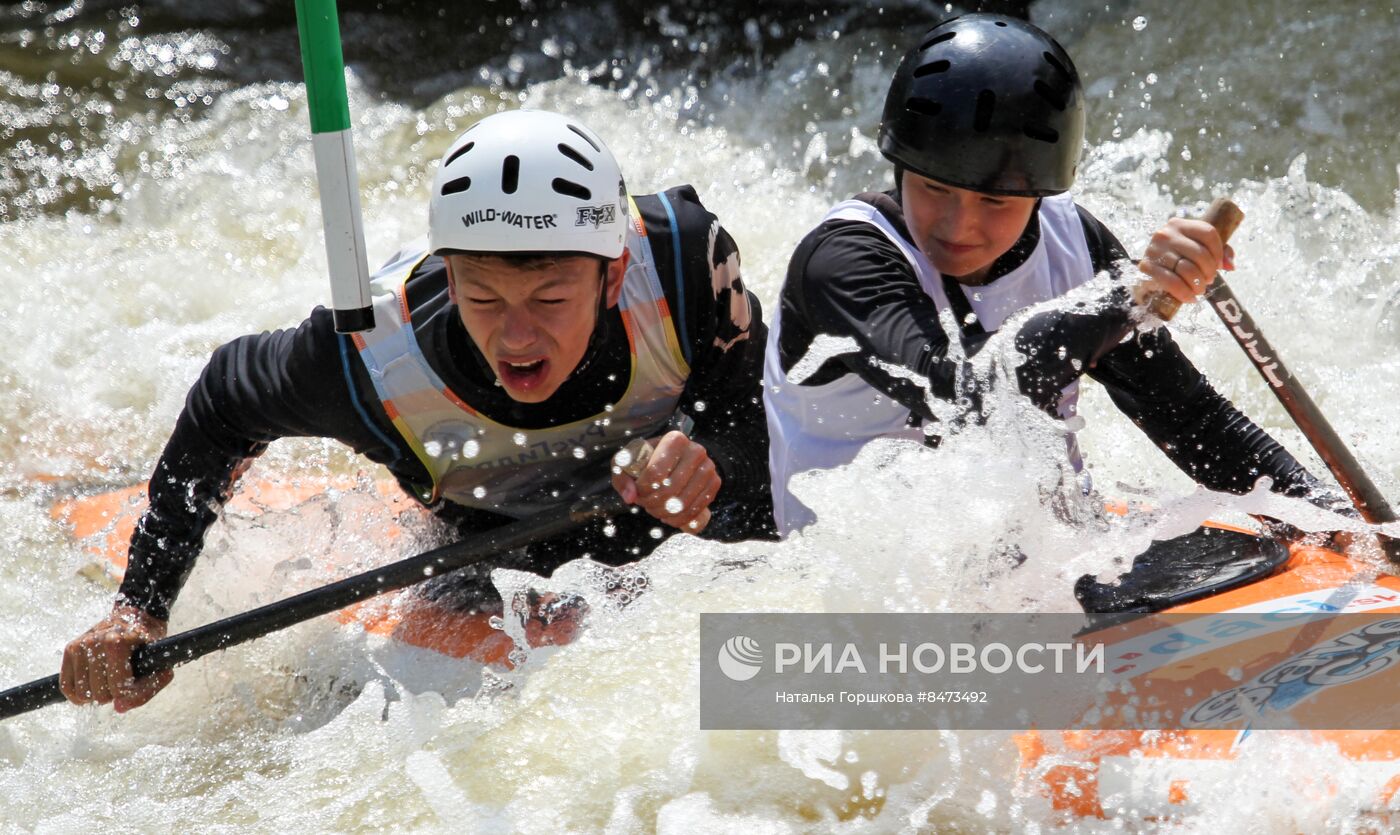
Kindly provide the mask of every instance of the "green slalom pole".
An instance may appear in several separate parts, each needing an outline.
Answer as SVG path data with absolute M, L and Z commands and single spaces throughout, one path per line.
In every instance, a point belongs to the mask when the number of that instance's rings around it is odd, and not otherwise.
M 341 45 L 335 0 L 294 0 L 305 77 L 331 284 L 334 323 L 337 332 L 346 333 L 367 330 L 374 326 L 367 258 Z

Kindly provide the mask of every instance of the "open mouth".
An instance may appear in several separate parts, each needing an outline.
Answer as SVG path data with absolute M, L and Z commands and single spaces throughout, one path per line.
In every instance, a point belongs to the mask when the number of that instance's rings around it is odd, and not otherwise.
M 525 362 L 497 361 L 497 372 L 503 384 L 516 389 L 532 389 L 543 381 L 547 364 L 547 359 L 543 358 Z

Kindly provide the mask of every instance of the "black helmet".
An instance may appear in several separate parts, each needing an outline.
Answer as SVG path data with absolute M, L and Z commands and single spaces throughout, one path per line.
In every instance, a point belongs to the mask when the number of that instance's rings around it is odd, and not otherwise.
M 880 132 L 879 147 L 888 159 L 921 175 L 962 188 L 993 194 L 1044 196 L 1068 191 L 1073 182 L 1084 134 L 1084 105 L 1080 80 L 1070 57 L 1050 35 L 1024 21 L 996 15 L 973 14 L 953 18 L 930 29 L 904 58 L 896 72 L 887 95 Z

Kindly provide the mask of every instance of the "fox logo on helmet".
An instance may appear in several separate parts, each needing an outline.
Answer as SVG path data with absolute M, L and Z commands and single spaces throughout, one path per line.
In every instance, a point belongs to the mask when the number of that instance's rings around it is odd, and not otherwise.
M 585 226 L 592 225 L 595 229 L 604 224 L 613 224 L 616 219 L 616 206 L 612 204 L 604 204 L 596 206 L 587 206 L 578 208 L 576 226 Z

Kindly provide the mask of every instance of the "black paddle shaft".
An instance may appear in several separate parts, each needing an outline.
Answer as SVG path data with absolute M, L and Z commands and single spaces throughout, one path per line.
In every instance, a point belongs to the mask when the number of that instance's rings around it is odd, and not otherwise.
M 1396 521 L 1396 513 L 1318 408 L 1310 396 L 1279 358 L 1278 354 L 1221 276 L 1217 276 L 1206 298 L 1289 414 L 1294 420 L 1352 501 L 1365 521 L 1371 524 L 1382 524 Z
M 1292 374 L 1221 275 L 1217 273 L 1204 298 L 1211 306 L 1324 462 L 1366 522 L 1374 525 L 1392 522 L 1397 518 L 1393 509 L 1318 408 L 1301 383 Z M 1211 204 L 1203 218 L 1217 229 L 1223 242 L 1227 242 L 1245 216 L 1229 198 L 1218 198 Z M 1165 294 L 1158 293 L 1138 300 L 1165 321 L 1169 321 L 1180 307 L 1176 300 Z M 1378 533 L 1377 538 L 1384 553 L 1393 563 L 1400 564 L 1400 540 Z
M 627 505 L 610 489 L 604 494 L 532 516 L 391 564 L 139 647 L 132 655 L 131 664 L 135 677 L 142 677 L 263 636 L 305 620 L 331 613 L 361 600 L 410 586 L 435 576 L 571 530 L 592 519 L 621 512 Z M 57 675 L 53 675 L 0 693 L 0 720 L 64 700 Z

